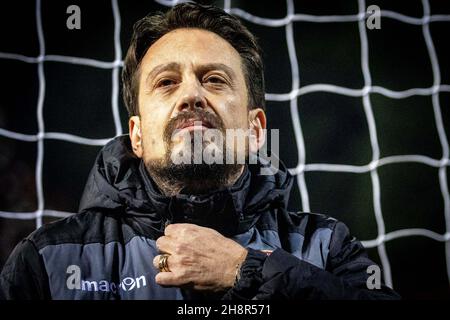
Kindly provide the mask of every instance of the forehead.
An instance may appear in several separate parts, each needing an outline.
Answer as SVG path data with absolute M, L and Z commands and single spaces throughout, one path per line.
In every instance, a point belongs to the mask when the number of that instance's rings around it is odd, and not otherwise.
M 166 34 L 155 42 L 147 51 L 142 61 L 142 66 L 144 70 L 149 70 L 153 67 L 162 64 L 176 62 L 182 65 L 199 65 L 209 63 L 222 63 L 236 70 L 241 70 L 241 60 L 239 54 L 230 43 L 215 33 L 205 30 L 191 29 L 176 29 Z

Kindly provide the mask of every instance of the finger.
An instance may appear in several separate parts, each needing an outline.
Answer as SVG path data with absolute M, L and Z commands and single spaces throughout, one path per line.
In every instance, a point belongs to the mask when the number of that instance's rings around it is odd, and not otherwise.
M 170 224 L 166 226 L 165 231 L 164 231 L 166 236 L 171 236 L 175 237 L 180 234 L 179 233 L 184 231 L 187 229 L 194 227 L 199 227 L 194 224 L 186 223 L 176 223 L 174 224 Z
M 159 266 L 160 256 L 162 255 L 156 255 L 153 260 L 153 266 L 158 270 L 159 270 Z
M 170 236 L 168 235 L 174 234 L 176 233 L 177 225 L 178 224 L 170 224 L 166 226 L 164 232 L 165 236 Z
M 155 282 L 160 285 L 165 286 L 180 286 L 186 284 L 187 282 L 186 280 L 179 277 L 174 273 L 172 272 L 159 272 L 155 277 Z
M 155 241 L 156 246 L 160 252 L 165 253 L 173 254 L 174 252 L 174 239 L 170 239 L 172 238 L 165 236 L 163 236 L 159 238 Z
M 153 265 L 157 270 L 161 272 L 159 268 L 159 263 L 162 255 L 158 255 L 154 257 L 153 261 Z M 169 258 L 170 260 L 171 256 L 169 254 L 166 261 L 166 263 L 170 270 Z

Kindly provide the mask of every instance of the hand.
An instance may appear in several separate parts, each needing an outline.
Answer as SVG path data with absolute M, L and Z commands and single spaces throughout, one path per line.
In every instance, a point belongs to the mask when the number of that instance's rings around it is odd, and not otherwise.
M 167 261 L 170 272 L 160 272 L 156 275 L 155 279 L 158 284 L 165 286 L 192 286 L 195 290 L 223 291 L 233 286 L 235 279 L 237 268 L 245 259 L 247 254 L 247 250 L 236 242 L 223 236 L 213 229 L 202 227 L 192 224 L 169 224 L 165 230 L 165 235 L 157 239 L 156 244 L 160 252 L 170 255 Z M 153 263 L 156 268 L 159 268 L 159 255 L 154 258 Z

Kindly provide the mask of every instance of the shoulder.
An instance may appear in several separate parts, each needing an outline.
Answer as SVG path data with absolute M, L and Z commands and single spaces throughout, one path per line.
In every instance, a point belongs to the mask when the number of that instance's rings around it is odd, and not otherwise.
M 308 262 L 322 269 L 327 265 L 328 255 L 332 249 L 336 247 L 337 241 L 335 233 L 336 229 L 341 223 L 337 219 L 325 214 L 297 211 L 279 210 L 274 217 L 276 221 L 276 228 L 271 229 L 277 231 L 281 247 L 288 252 L 300 259 Z
M 46 224 L 36 230 L 27 237 L 27 240 L 31 241 L 38 250 L 50 245 L 55 245 L 67 243 L 77 243 L 82 244 L 100 242 L 106 242 L 111 241 L 111 237 L 118 238 L 114 236 L 117 232 L 118 226 L 117 218 L 97 212 L 87 211 L 88 212 L 78 213 L 57 221 Z
M 330 216 L 325 214 L 309 212 L 297 211 L 286 211 L 280 214 L 283 216 L 278 218 L 279 223 L 285 224 L 288 231 L 291 232 L 296 232 L 305 235 L 314 231 L 318 229 L 328 229 L 333 232 L 337 225 L 343 223 Z
M 326 239 L 326 241 L 330 247 L 330 248 L 343 246 L 347 242 L 351 242 L 360 243 L 357 239 L 351 235 L 351 232 L 345 223 L 330 216 L 325 214 L 297 211 L 299 212 L 287 212 L 287 222 L 289 226 L 289 232 L 298 233 L 302 235 L 305 239 L 305 240 L 313 238 L 320 238 L 322 241 Z

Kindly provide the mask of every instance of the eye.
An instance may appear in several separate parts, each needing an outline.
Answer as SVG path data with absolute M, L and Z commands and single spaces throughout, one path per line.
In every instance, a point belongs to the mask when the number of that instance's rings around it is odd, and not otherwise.
M 211 77 L 207 77 L 204 81 L 205 82 L 215 84 L 224 84 L 227 82 L 224 79 L 218 76 L 209 76 Z
M 162 79 L 157 83 L 156 87 L 166 87 L 176 84 L 176 81 L 173 80 L 168 78 L 164 78 L 166 79 Z

